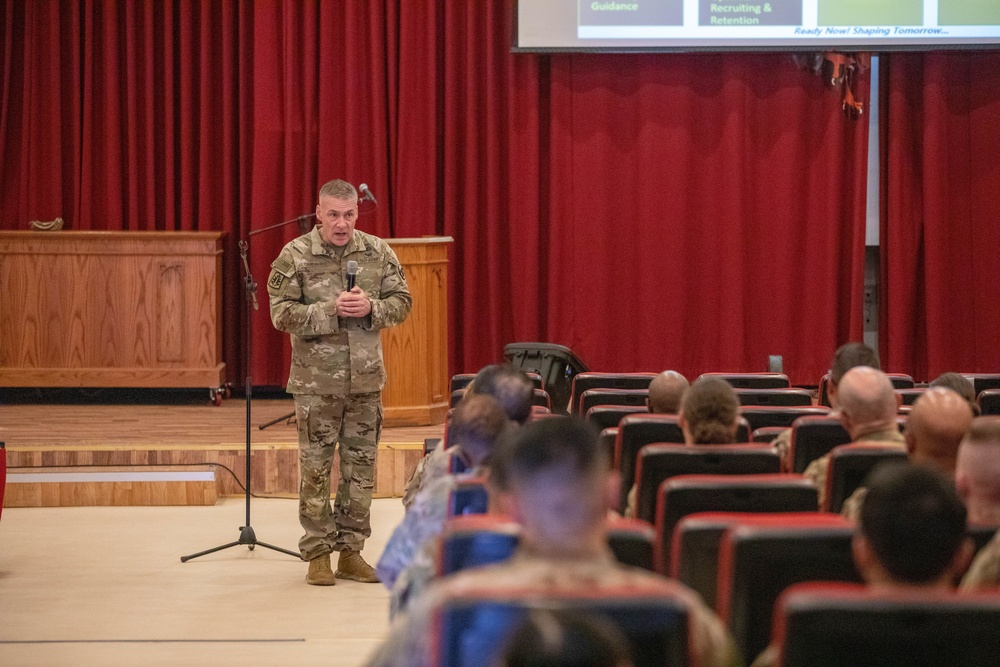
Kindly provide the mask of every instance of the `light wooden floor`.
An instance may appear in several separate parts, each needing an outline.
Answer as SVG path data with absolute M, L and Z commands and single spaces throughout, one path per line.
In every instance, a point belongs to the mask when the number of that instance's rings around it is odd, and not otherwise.
M 0 520 L 0 665 L 320 665 L 357 666 L 388 630 L 388 593 L 382 585 L 339 581 L 335 587 L 315 587 L 304 584 L 305 563 L 259 546 L 253 551 L 242 545 L 181 564 L 179 557 L 238 539 L 246 515 L 244 498 L 228 498 L 213 507 L 6 508 Z M 251 505 L 251 522 L 258 540 L 295 551 L 300 532 L 295 500 L 255 499 Z M 363 554 L 373 564 L 404 511 L 398 498 L 373 501 L 373 534 Z

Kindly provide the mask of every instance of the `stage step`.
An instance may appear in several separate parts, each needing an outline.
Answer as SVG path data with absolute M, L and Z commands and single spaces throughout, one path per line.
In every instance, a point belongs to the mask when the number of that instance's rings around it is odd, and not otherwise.
M 161 466 L 89 467 L 29 468 L 8 470 L 6 491 L 3 501 L 4 507 L 136 506 L 185 505 L 214 505 L 220 495 L 215 470 L 213 466 L 181 467 Z

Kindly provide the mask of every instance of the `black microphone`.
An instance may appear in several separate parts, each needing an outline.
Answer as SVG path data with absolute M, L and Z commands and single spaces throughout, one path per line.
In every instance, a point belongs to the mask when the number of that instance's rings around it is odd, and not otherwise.
M 347 291 L 351 291 L 355 286 L 356 278 L 359 268 L 358 262 L 353 260 L 347 262 Z
M 373 204 L 377 205 L 377 201 L 370 190 L 367 184 L 363 183 L 359 185 L 359 190 L 363 196 L 362 195 L 361 201 L 367 200 L 371 201 Z

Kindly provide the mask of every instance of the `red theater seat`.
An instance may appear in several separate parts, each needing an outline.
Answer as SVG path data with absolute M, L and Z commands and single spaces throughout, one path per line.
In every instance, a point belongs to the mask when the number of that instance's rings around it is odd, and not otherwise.
M 813 483 L 800 475 L 776 474 L 750 474 L 746 475 L 682 475 L 667 479 L 659 486 L 655 514 L 657 570 L 665 575 L 671 571 L 670 562 L 672 537 L 676 524 L 686 516 L 697 513 L 766 513 L 815 511 L 818 503 L 817 490 Z
M 439 576 L 451 574 L 467 568 L 481 566 L 506 560 L 515 550 L 519 539 L 520 528 L 518 524 L 505 517 L 485 514 L 474 514 L 455 517 L 447 522 L 440 538 L 440 548 L 438 553 L 437 572 Z
M 734 389 L 742 406 L 812 406 L 812 393 L 804 389 L 781 388 L 779 389 Z
M 825 416 L 829 414 L 829 408 L 813 406 L 765 406 L 754 405 L 740 407 L 740 413 L 748 422 L 752 430 L 768 427 L 790 427 L 796 419 L 805 416 Z
M 586 414 L 590 408 L 600 405 L 616 405 L 636 407 L 647 407 L 648 389 L 615 389 L 599 388 L 586 390 L 579 398 L 579 414 Z
M 567 609 L 604 619 L 616 626 L 629 643 L 634 665 L 693 665 L 688 648 L 689 607 L 673 582 L 663 581 L 641 586 L 593 589 L 577 587 L 567 590 L 527 585 L 514 590 L 482 588 L 463 592 L 446 600 L 434 618 L 434 664 L 444 667 L 468 667 L 496 664 L 505 639 L 527 612 L 533 609 Z
M 790 468 L 792 472 L 799 473 L 803 472 L 813 460 L 820 458 L 830 452 L 836 446 L 850 443 L 851 439 L 838 418 L 827 416 L 804 416 L 796 419 L 792 425 L 789 456 L 791 464 Z
M 893 462 L 905 463 L 908 459 L 906 451 L 902 445 L 893 447 L 880 442 L 862 442 L 838 446 L 831 451 L 826 480 L 826 492 L 823 510 L 836 513 L 840 512 L 845 501 L 853 494 L 855 490 L 863 485 L 869 473 L 881 464 Z
M 571 395 L 571 413 L 585 415 L 585 411 L 580 412 L 580 398 L 584 391 L 601 388 L 612 389 L 643 389 L 647 390 L 652 379 L 656 377 L 656 373 L 616 373 L 584 372 L 576 375 L 573 379 Z
M 654 571 L 654 545 L 655 531 L 649 522 L 633 519 L 615 518 L 608 521 L 607 530 L 607 542 L 619 563 Z
M 488 496 L 484 478 L 472 478 L 459 481 L 449 495 L 448 506 L 448 517 L 454 517 L 471 514 L 485 514 L 488 510 Z
M 589 409 L 586 415 L 586 420 L 601 430 L 612 427 L 618 427 L 620 421 L 625 417 L 632 414 L 643 413 L 648 413 L 648 409 L 645 405 L 641 406 L 599 405 Z
M 655 517 L 657 491 L 664 480 L 680 475 L 699 474 L 760 474 L 780 472 L 780 458 L 771 447 L 764 445 L 700 445 L 692 446 L 668 444 L 652 444 L 641 448 L 637 461 L 636 476 L 637 483 L 636 518 L 652 521 Z
M 791 587 L 780 596 L 775 613 L 773 643 L 781 648 L 781 664 L 790 666 L 831 667 L 978 667 L 997 663 L 1000 637 L 1000 595 L 918 591 L 872 591 L 860 585 L 821 583 L 805 583 Z
M 710 377 L 726 380 L 734 389 L 767 389 L 790 388 L 790 381 L 786 374 L 778 373 L 730 373 L 713 372 L 701 374 L 698 379 Z
M 794 583 L 818 580 L 861 582 L 853 561 L 851 543 L 854 530 L 853 524 L 837 516 L 816 513 L 791 521 L 780 519 L 744 521 L 729 527 L 722 537 L 719 557 L 717 611 L 727 625 L 743 655 L 750 658 L 759 654 L 769 643 L 772 615 L 775 602 L 783 590 Z

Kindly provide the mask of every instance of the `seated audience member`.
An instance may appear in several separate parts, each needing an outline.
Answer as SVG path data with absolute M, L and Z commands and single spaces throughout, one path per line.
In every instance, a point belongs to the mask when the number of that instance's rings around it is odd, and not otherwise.
M 708 377 L 696 380 L 685 395 L 681 405 L 678 421 L 684 435 L 685 443 L 690 445 L 707 444 L 729 444 L 735 442 L 738 425 L 739 409 L 739 399 L 729 383 L 719 378 Z
M 937 471 L 950 481 L 954 481 L 959 444 L 973 420 L 973 413 L 965 399 L 951 389 L 938 387 L 929 389 L 919 397 L 913 406 L 906 423 L 904 438 L 910 461 L 919 465 L 924 465 Z M 856 519 L 867 489 L 860 486 L 845 503 L 842 512 L 847 518 Z
M 686 586 L 643 570 L 618 564 L 606 543 L 606 512 L 616 495 L 616 477 L 610 474 L 606 451 L 601 447 L 596 431 L 582 420 L 569 417 L 556 417 L 532 423 L 505 435 L 493 457 L 491 484 L 496 489 L 499 507 L 522 526 L 521 539 L 515 554 L 506 562 L 464 571 L 435 581 L 411 607 L 409 613 L 397 619 L 386 642 L 376 650 L 368 665 L 428 665 L 436 610 L 450 597 L 485 587 L 502 594 L 504 590 L 539 588 L 552 595 L 586 590 L 598 596 L 603 589 L 618 591 L 631 585 L 661 587 L 666 594 L 678 595 L 690 608 L 689 643 L 695 662 L 706 667 L 741 663 L 733 643 L 718 617 Z
M 496 667 L 563 667 L 570 665 L 577 667 L 629 667 L 633 666 L 627 641 L 620 631 L 613 625 L 603 620 L 570 610 L 547 610 L 537 609 L 529 612 L 507 640 Z
M 898 428 L 897 417 L 900 400 L 887 376 L 879 370 L 868 367 L 855 367 L 846 373 L 841 380 L 837 391 L 838 405 L 836 411 L 843 426 L 854 442 L 864 441 L 903 447 L 904 439 Z M 826 479 L 830 458 L 829 454 L 810 463 L 803 474 L 816 484 L 819 494 L 819 503 L 822 508 L 825 499 Z
M 390 537 L 376 567 L 376 571 L 383 584 L 392 591 L 392 607 L 393 614 L 405 607 L 410 596 L 416 594 L 434 574 L 434 559 L 437 552 L 433 544 L 441 533 L 447 519 L 450 494 L 461 480 L 489 476 L 487 466 L 497 440 L 507 428 L 512 428 L 500 404 L 488 395 L 471 395 L 461 402 L 452 415 L 451 438 L 471 466 L 467 472 L 456 475 L 447 473 L 425 484 Z M 405 570 L 410 570 L 405 577 L 400 577 Z
M 511 421 L 523 425 L 531 415 L 534 392 L 534 384 L 525 373 L 509 364 L 497 364 L 487 366 L 480 370 L 466 389 L 462 400 L 475 395 L 488 395 L 498 401 Z M 449 472 L 451 457 L 461 452 L 452 443 L 443 441 L 429 454 L 420 461 L 406 485 L 403 497 L 404 507 L 409 507 L 423 486 Z
M 667 370 L 656 376 L 650 383 L 647 404 L 650 413 L 663 414 L 677 414 L 684 396 L 690 385 L 687 379 L 681 374 L 672 370 Z
M 942 387 L 952 389 L 960 395 L 968 402 L 973 412 L 974 416 L 979 416 L 981 412 L 980 408 L 976 401 L 976 395 L 973 382 L 959 373 L 952 372 L 948 372 L 941 375 L 929 383 L 929 388 Z
M 853 368 L 862 366 L 880 369 L 880 362 L 877 353 L 871 348 L 859 342 L 848 342 L 837 349 L 831 362 L 827 392 L 828 400 L 834 409 L 838 408 L 837 396 L 839 384 L 845 374 Z M 771 443 L 783 461 L 789 462 L 791 439 L 791 429 L 786 429 Z M 790 465 L 786 464 L 790 470 Z
M 678 423 L 684 435 L 685 445 L 731 444 L 735 442 L 738 427 L 739 409 L 739 400 L 731 385 L 723 379 L 714 377 L 707 377 L 696 380 L 686 392 L 682 401 L 678 418 Z M 637 501 L 637 487 L 634 483 L 627 495 L 625 516 L 630 518 L 635 517 L 635 505 Z
M 971 523 L 1000 525 L 1000 417 L 977 417 L 960 445 L 956 473 L 956 486 L 969 512 L 969 518 Z M 980 552 L 962 582 L 962 590 L 976 590 L 1000 587 L 1000 531 Z
M 968 565 L 973 549 L 972 541 L 966 536 L 966 511 L 952 484 L 934 470 L 910 464 L 889 464 L 877 468 L 870 477 L 868 494 L 861 508 L 858 524 L 852 543 L 854 562 L 869 589 L 887 591 L 945 591 L 953 588 L 953 583 Z M 754 662 L 752 667 L 765 667 L 778 664 L 778 647 L 771 645 Z

